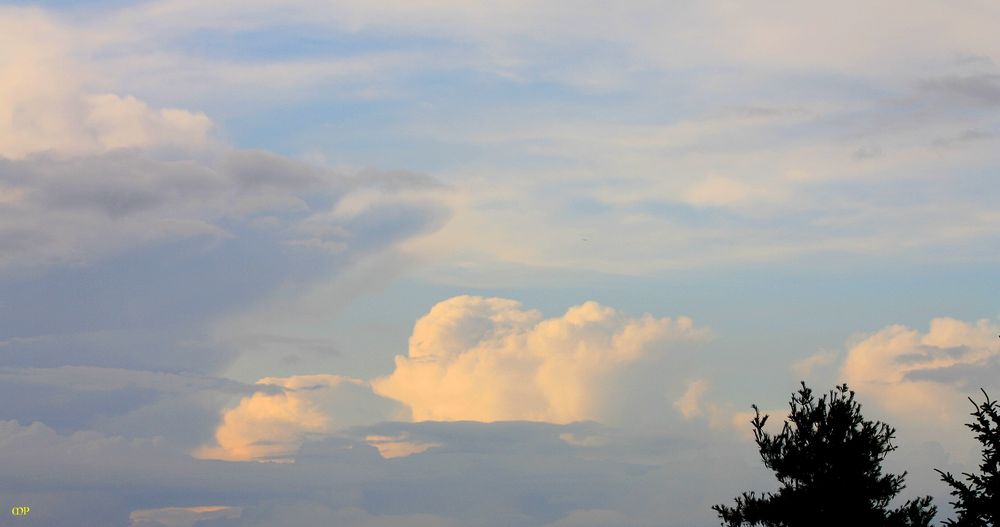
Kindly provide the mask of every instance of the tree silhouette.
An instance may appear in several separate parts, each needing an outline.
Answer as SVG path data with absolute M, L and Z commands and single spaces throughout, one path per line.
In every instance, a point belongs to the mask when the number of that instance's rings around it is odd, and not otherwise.
M 957 519 L 945 521 L 943 525 L 961 527 L 984 527 L 1000 525 L 1000 474 L 1000 450 L 1000 406 L 983 391 L 986 400 L 980 404 L 969 398 L 976 409 L 972 414 L 974 421 L 966 425 L 976 434 L 976 438 L 983 446 L 980 474 L 962 473 L 967 482 L 960 481 L 951 474 L 937 470 L 941 475 L 943 480 L 952 488 L 951 493 L 956 499 L 952 504 L 958 514 Z
M 767 418 L 754 404 L 755 416 L 752 420 L 754 437 L 765 467 L 773 471 L 780 484 L 778 492 L 760 494 L 746 492 L 736 498 L 734 507 L 713 505 L 723 524 L 732 527 L 748 526 L 785 527 L 864 526 L 928 526 L 936 511 L 929 497 L 909 501 L 893 510 L 889 508 L 890 501 L 904 488 L 905 474 L 883 474 L 881 464 L 888 453 L 896 449 L 892 442 L 896 430 L 883 423 L 864 420 L 854 394 L 846 385 L 839 386 L 817 400 L 803 382 L 790 401 L 790 413 L 779 434 L 773 436 L 764 430 Z

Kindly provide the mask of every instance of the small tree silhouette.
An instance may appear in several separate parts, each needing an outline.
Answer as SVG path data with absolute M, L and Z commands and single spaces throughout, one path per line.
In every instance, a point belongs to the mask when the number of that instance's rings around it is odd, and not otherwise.
M 843 384 L 817 400 L 803 382 L 790 401 L 790 413 L 779 434 L 772 435 L 764 431 L 768 415 L 762 416 L 756 405 L 752 423 L 755 440 L 765 467 L 773 471 L 780 484 L 778 492 L 759 494 L 745 492 L 736 498 L 734 507 L 713 505 L 723 524 L 731 527 L 750 526 L 782 527 L 853 526 L 928 526 L 936 511 L 929 497 L 908 501 L 896 509 L 888 509 L 890 502 L 904 487 L 905 474 L 883 474 L 881 464 L 888 453 L 896 449 L 892 442 L 896 430 L 883 423 L 864 420 L 853 391 Z
M 978 404 L 970 397 L 969 399 L 976 409 L 971 414 L 975 421 L 966 425 L 976 434 L 976 438 L 983 446 L 980 468 L 981 474 L 962 473 L 967 482 L 960 481 L 951 474 L 937 470 L 941 475 L 943 480 L 952 488 L 951 493 L 956 499 L 952 504 L 958 514 L 957 519 L 944 521 L 944 525 L 959 527 L 987 527 L 1000 525 L 1000 457 L 1000 405 L 995 401 L 990 399 L 984 389 L 985 402 Z

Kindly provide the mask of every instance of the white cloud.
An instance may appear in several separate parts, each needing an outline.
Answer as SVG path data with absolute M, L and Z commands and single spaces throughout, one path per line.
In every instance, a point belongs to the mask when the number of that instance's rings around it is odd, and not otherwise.
M 591 301 L 571 308 L 562 316 L 545 320 L 537 310 L 523 310 L 518 302 L 509 299 L 459 296 L 438 303 L 414 325 L 408 357 L 397 356 L 393 373 L 369 382 L 332 375 L 306 375 L 261 379 L 257 384 L 277 391 L 260 391 L 242 399 L 236 407 L 226 410 L 215 433 L 215 443 L 196 450 L 195 457 L 228 460 L 289 461 L 309 437 L 322 437 L 346 428 L 390 419 L 499 421 L 526 420 L 560 423 L 616 417 L 623 394 L 636 389 L 635 382 L 646 382 L 629 369 L 655 358 L 669 360 L 671 349 L 708 338 L 708 330 L 695 326 L 691 318 L 656 318 L 648 314 L 635 319 Z M 386 458 L 403 457 L 422 452 L 442 444 L 401 434 L 368 434 L 364 440 Z M 590 444 L 593 438 L 568 436 L 563 439 L 572 444 Z M 389 401 L 397 401 L 404 406 L 395 408 Z
M 703 379 L 699 379 L 688 382 L 687 388 L 681 398 L 674 402 L 674 406 L 682 415 L 687 420 L 703 415 L 703 398 L 709 387 L 707 382 Z
M 236 407 L 224 411 L 221 422 L 215 432 L 215 444 L 201 447 L 192 454 L 197 458 L 237 461 L 257 461 L 292 462 L 292 456 L 309 437 L 321 437 L 337 430 L 383 420 L 404 418 L 405 414 L 391 403 L 374 395 L 366 382 L 335 375 L 302 375 L 283 378 L 265 378 L 258 381 L 258 385 L 277 389 L 272 392 L 261 391 L 242 399 Z M 383 446 L 391 453 L 401 453 L 406 447 L 398 440 L 395 445 L 387 444 Z M 411 451 L 419 448 L 411 445 Z
M 900 325 L 889 326 L 862 338 L 850 346 L 841 371 L 842 379 L 863 395 L 874 398 L 882 408 L 910 422 L 933 427 L 939 430 L 960 426 L 966 415 L 967 397 L 975 394 L 979 387 L 995 390 L 1000 386 L 996 382 L 1000 352 L 1000 324 L 989 320 L 967 322 L 951 318 L 936 318 L 931 321 L 927 332 L 922 332 Z
M 84 38 L 74 28 L 57 23 L 39 9 L 3 8 L 0 12 L 0 94 L 0 157 L 16 159 L 43 152 L 74 154 L 102 153 L 115 149 L 158 146 L 203 146 L 207 144 L 212 123 L 206 115 L 175 108 L 153 109 L 134 97 L 91 91 L 88 81 L 94 73 L 88 69 L 75 48 L 83 44 Z
M 473 70 L 518 83 L 561 81 L 574 97 L 609 78 L 638 105 L 660 100 L 666 86 L 684 102 L 677 110 L 629 121 L 632 109 L 597 101 L 595 115 L 554 114 L 548 102 L 533 99 L 470 109 L 483 117 L 473 126 L 463 112 L 439 112 L 368 132 L 379 137 L 414 134 L 448 149 L 453 177 L 469 183 L 459 219 L 424 254 L 449 259 L 440 273 L 502 265 L 585 269 L 617 273 L 640 273 L 729 262 L 785 261 L 817 254 L 891 255 L 937 247 L 933 254 L 976 256 L 970 246 L 997 233 L 995 213 L 974 198 L 989 193 L 989 184 L 956 182 L 955 188 L 987 187 L 974 192 L 933 193 L 933 199 L 920 199 L 927 173 L 971 175 L 996 162 L 988 141 L 959 158 L 928 151 L 927 143 L 970 129 L 993 130 L 995 118 L 988 112 L 926 111 L 925 93 L 912 93 L 919 77 L 932 74 L 943 79 L 990 79 L 990 73 L 951 70 L 960 67 L 990 70 L 989 60 L 957 66 L 954 57 L 996 55 L 996 43 L 987 37 L 992 7 L 973 17 L 966 9 L 923 2 L 872 10 L 809 2 L 754 9 L 714 2 L 665 6 L 645 1 L 627 2 L 599 13 L 563 2 L 473 6 L 453 2 L 347 3 L 253 1 L 212 3 L 166 0 L 122 8 L 109 7 L 73 26 L 59 26 L 37 11 L 8 11 L 56 27 L 54 58 L 61 64 L 64 49 L 79 45 L 93 58 L 80 67 L 99 79 L 75 90 L 84 96 L 112 93 L 111 132 L 88 132 L 93 150 L 128 143 L 202 136 L 197 112 L 166 125 L 160 108 L 127 98 L 128 93 L 167 105 L 243 105 L 274 109 L 292 98 L 328 96 L 346 83 L 356 92 L 399 94 L 422 89 L 420 72 Z M 433 37 L 434 45 L 360 47 L 355 54 L 323 49 L 307 57 L 214 56 L 176 50 L 176 41 L 199 37 L 198 28 L 246 35 L 253 31 L 332 32 L 375 43 L 382 34 Z M 288 244 L 338 253 L 341 241 L 303 235 Z M 601 217 L 581 217 L 568 211 L 576 197 L 607 208 Z M 570 179 L 590 188 L 562 199 L 550 191 L 551 186 Z M 850 157 L 859 145 L 876 146 L 884 155 L 860 164 Z M 805 33 L 815 10 L 839 22 Z M 503 155 L 480 164 L 466 154 L 484 146 Z M 493 186 L 479 185 L 469 173 L 483 173 Z M 46 136 L 57 142 L 63 135 L 56 125 Z M 495 206 L 499 200 L 520 204 L 505 211 Z M 846 76 L 844 83 L 827 83 L 829 76 Z M 837 184 L 844 180 L 862 182 L 850 189 Z M 905 193 L 912 198 L 900 206 L 895 197 Z
M 535 420 L 561 423 L 605 417 L 608 395 L 614 391 L 628 367 L 644 359 L 669 353 L 673 343 L 703 340 L 708 334 L 686 317 L 658 319 L 648 314 L 634 319 L 592 301 L 570 308 L 563 316 L 546 319 L 538 311 L 522 309 L 519 303 L 509 299 L 461 296 L 440 302 L 415 324 L 407 356 L 397 356 L 395 372 L 373 381 L 374 391 L 410 406 L 415 420 Z

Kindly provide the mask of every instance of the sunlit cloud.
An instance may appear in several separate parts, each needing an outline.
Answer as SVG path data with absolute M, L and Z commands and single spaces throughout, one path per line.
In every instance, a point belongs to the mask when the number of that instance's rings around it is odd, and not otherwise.
M 135 97 L 97 91 L 86 82 L 100 73 L 91 70 L 79 60 L 77 47 L 84 43 L 84 37 L 71 28 L 60 24 L 38 9 L 0 9 L 0 64 L 5 65 L 0 72 L 0 157 L 16 159 L 44 152 L 67 154 L 94 154 L 122 148 L 165 146 L 199 147 L 208 145 L 212 121 L 203 113 L 174 108 L 152 108 Z
M 399 458 L 421 453 L 436 447 L 443 446 L 439 443 L 415 441 L 411 441 L 406 434 L 401 434 L 397 436 L 389 436 L 369 435 L 365 437 L 365 441 L 371 446 L 375 447 L 383 458 L 388 459 Z
M 372 382 L 375 392 L 410 406 L 415 420 L 531 420 L 561 423 L 605 417 L 607 398 L 630 366 L 654 355 L 669 354 L 672 343 L 704 340 L 708 335 L 706 328 L 696 327 L 690 317 L 656 318 L 648 314 L 635 319 L 592 301 L 569 308 L 562 317 L 544 318 L 539 311 L 523 309 L 519 303 L 508 299 L 461 296 L 440 302 L 415 324 L 408 355 L 396 357 L 394 372 Z
M 674 402 L 674 406 L 681 414 L 686 419 L 691 419 L 703 415 L 703 399 L 708 389 L 708 382 L 702 379 L 688 382 L 687 388 L 681 398 Z
M 244 461 L 291 462 L 299 447 L 310 437 L 321 437 L 335 430 L 405 416 L 398 408 L 374 395 L 365 381 L 334 375 L 304 375 L 284 378 L 265 378 L 257 382 L 264 390 L 242 399 L 236 407 L 226 410 L 215 433 L 215 444 L 203 446 L 192 453 L 196 458 Z M 398 454 L 409 448 L 413 451 L 419 451 L 416 446 L 407 446 L 402 440 L 383 446 L 391 453 Z
M 999 4 L 890 0 L 882 3 L 779 0 L 769 3 L 628 1 L 600 6 L 568 0 L 471 3 L 460 0 L 179 0 L 60 2 L 0 6 L 0 383 L 0 462 L 7 480 L 31 485 L 4 489 L 3 502 L 31 503 L 39 525 L 75 525 L 298 527 L 546 527 L 708 525 L 716 493 L 754 479 L 750 404 L 757 402 L 778 428 L 788 409 L 780 406 L 799 379 L 850 383 L 870 416 L 898 426 L 915 484 L 937 493 L 935 467 L 961 472 L 968 395 L 1000 389 L 1000 324 L 981 284 L 993 283 L 1000 215 L 995 205 L 1000 77 Z M 958 313 L 914 330 L 912 314 Z M 880 328 L 830 351 L 858 328 Z
M 989 320 L 967 322 L 950 318 L 936 318 L 931 321 L 928 330 L 924 332 L 900 325 L 889 326 L 860 339 L 851 346 L 843 363 L 841 375 L 851 387 L 876 400 L 886 410 L 911 422 L 941 427 L 945 422 L 958 427 L 965 418 L 966 397 L 983 387 L 996 386 L 996 373 L 1000 370 L 1000 324 Z

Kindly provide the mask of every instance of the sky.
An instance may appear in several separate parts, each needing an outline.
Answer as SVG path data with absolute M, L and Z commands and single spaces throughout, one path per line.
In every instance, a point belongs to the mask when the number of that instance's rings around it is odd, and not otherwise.
M 908 473 L 904 498 L 932 494 L 947 519 L 949 494 L 933 469 L 961 472 L 975 468 L 980 453 L 964 424 L 980 389 L 1000 395 L 1000 147 L 1000 4 L 988 0 L 694 1 L 218 0 L 0 2 L 0 467 L 0 507 L 31 506 L 25 525 L 164 527 L 304 526 L 383 527 L 701 527 L 719 524 L 712 507 L 748 490 L 773 490 L 776 482 L 760 463 L 748 425 L 754 403 L 780 421 L 800 380 L 821 392 L 846 381 L 869 417 L 896 427 L 898 447 L 885 466 Z

